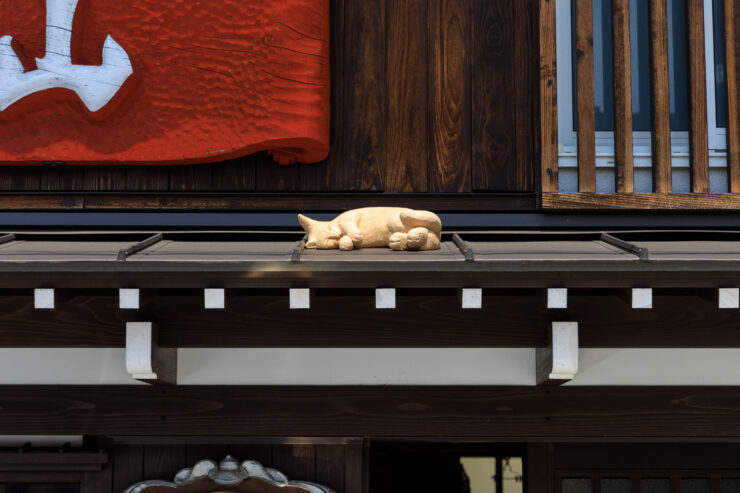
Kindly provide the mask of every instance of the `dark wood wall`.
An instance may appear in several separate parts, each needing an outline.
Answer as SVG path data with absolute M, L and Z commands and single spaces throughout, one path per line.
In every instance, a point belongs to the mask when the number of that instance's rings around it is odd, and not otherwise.
M 159 192 L 163 193 L 204 192 L 250 193 L 255 192 L 383 192 L 387 194 L 414 192 L 450 193 L 497 192 L 533 192 L 534 94 L 536 1 L 526 0 L 332 0 L 332 145 L 330 158 L 320 164 L 279 166 L 265 153 L 227 162 L 207 165 L 160 167 L 153 166 L 83 167 L 60 166 L 6 167 L 0 171 L 0 192 L 45 192 L 25 201 L 23 207 L 82 207 L 81 202 L 48 200 L 58 192 Z M 15 205 L 6 193 L 0 204 L 4 209 Z M 104 199 L 95 200 L 96 207 L 106 207 Z

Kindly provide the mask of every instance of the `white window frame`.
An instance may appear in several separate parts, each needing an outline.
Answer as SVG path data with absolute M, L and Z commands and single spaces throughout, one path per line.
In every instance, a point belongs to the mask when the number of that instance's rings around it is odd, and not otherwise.
M 556 40 L 557 58 L 558 150 L 560 167 L 577 168 L 577 135 L 573 117 L 574 104 L 572 91 L 574 74 L 574 61 L 572 57 L 572 30 L 571 10 L 572 0 L 556 0 Z M 726 167 L 726 128 L 717 128 L 716 123 L 715 72 L 714 55 L 714 28 L 713 1 L 707 0 L 704 2 L 705 16 L 705 43 L 708 127 L 710 167 Z M 651 154 L 651 132 L 633 131 L 634 168 L 648 168 L 652 167 Z M 606 168 L 614 167 L 614 132 L 596 132 L 596 166 Z M 690 167 L 689 152 L 689 134 L 685 132 L 671 132 L 672 167 Z

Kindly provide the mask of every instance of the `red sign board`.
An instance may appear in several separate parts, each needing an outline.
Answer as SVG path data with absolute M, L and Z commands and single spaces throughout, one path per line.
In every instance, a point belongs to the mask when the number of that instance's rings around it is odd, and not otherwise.
M 329 152 L 329 0 L 1 0 L 0 5 L 0 164 L 24 164 L 59 161 L 71 164 L 164 164 L 213 162 L 268 149 L 279 163 L 322 161 Z

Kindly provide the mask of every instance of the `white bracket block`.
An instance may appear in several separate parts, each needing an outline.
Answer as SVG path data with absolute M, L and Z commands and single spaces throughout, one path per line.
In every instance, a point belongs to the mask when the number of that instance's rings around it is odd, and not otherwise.
M 290 288 L 290 309 L 310 309 L 310 289 L 304 288 Z
M 632 288 L 632 309 L 653 309 L 653 293 L 652 288 Z
M 567 288 L 548 288 L 547 293 L 547 309 L 566 309 L 568 304 L 568 292 Z
M 50 289 L 42 288 L 40 289 L 34 289 L 34 305 L 35 309 L 55 309 L 55 289 Z
M 126 352 L 125 359 L 127 372 L 135 379 L 149 383 L 177 383 L 177 349 L 161 349 L 156 342 L 156 326 L 150 322 L 127 322 L 126 327 Z
M 205 309 L 225 309 L 225 289 L 214 289 L 208 288 L 204 290 L 204 305 Z
M 578 337 L 578 322 L 553 322 L 551 328 L 551 342 L 549 348 L 537 348 L 537 385 L 559 385 L 573 379 L 578 371 L 579 354 Z
M 482 288 L 462 288 L 462 309 L 482 309 Z
M 123 288 L 119 290 L 119 309 L 133 309 L 138 310 L 140 307 L 140 290 L 138 289 Z
M 740 308 L 740 288 L 720 288 L 718 296 L 720 309 L 736 309 Z
M 396 288 L 377 288 L 376 291 L 376 309 L 396 309 Z

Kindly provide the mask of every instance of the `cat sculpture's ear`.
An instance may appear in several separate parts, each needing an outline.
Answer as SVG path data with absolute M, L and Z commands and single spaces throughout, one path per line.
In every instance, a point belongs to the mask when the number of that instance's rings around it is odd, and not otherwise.
M 298 218 L 299 222 L 304 230 L 308 233 L 313 227 L 319 223 L 319 221 L 314 220 L 307 217 L 301 214 L 298 214 Z

